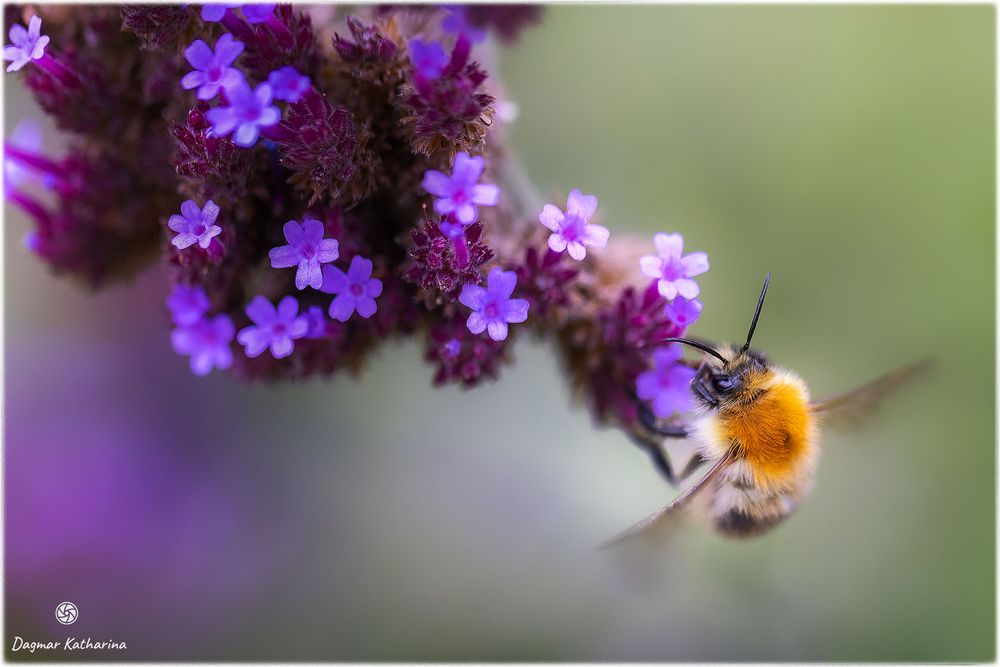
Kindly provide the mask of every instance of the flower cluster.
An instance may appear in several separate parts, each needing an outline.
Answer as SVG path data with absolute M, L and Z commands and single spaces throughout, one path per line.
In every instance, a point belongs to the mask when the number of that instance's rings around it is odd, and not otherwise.
M 67 155 L 57 159 L 45 155 L 37 128 L 26 124 L 6 143 L 4 169 L 7 198 L 34 220 L 25 245 L 53 268 L 99 286 L 150 263 L 158 247 L 168 266 L 172 345 L 198 376 L 222 368 L 246 378 L 273 381 L 361 370 L 369 354 L 390 339 L 423 334 L 434 383 L 470 387 L 498 377 L 521 330 L 555 341 L 569 373 L 599 420 L 636 428 L 639 400 L 663 420 L 690 408 L 686 388 L 693 370 L 663 339 L 682 334 L 702 312 L 696 277 L 709 269 L 705 253 L 684 254 L 681 234 L 659 234 L 640 245 L 599 222 L 598 197 L 573 188 L 563 202 L 539 203 L 503 144 L 502 123 L 494 123 L 500 86 L 490 73 L 495 51 L 482 45 L 494 37 L 509 43 L 540 11 L 530 6 L 361 7 L 357 16 L 336 17 L 299 6 L 225 3 L 199 6 L 149 5 L 20 8 L 3 56 L 59 127 L 70 135 Z

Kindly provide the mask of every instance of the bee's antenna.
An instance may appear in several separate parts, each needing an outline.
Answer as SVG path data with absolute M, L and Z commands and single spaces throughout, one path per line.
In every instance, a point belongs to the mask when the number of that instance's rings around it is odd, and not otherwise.
M 765 278 L 763 286 L 748 333 L 745 344 L 742 348 L 741 352 L 745 352 L 749 348 L 758 320 L 762 307 L 771 277 L 771 272 L 768 272 Z
M 666 338 L 663 342 L 679 342 L 699 349 L 714 356 L 724 363 L 729 363 L 718 351 L 703 343 L 685 338 L 675 337 L 670 338 Z

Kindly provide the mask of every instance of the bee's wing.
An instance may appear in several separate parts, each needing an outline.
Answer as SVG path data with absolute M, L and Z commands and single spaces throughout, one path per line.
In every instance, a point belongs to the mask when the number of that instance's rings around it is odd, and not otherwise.
M 644 537 L 675 515 L 677 511 L 684 507 L 700 492 L 705 489 L 714 478 L 734 459 L 736 452 L 735 444 L 719 459 L 715 463 L 701 479 L 682 493 L 664 508 L 649 516 L 601 544 L 598 548 L 603 549 L 637 538 Z
M 856 422 L 877 408 L 882 398 L 898 387 L 926 371 L 931 363 L 926 359 L 897 369 L 851 391 L 825 400 L 813 403 L 810 408 L 826 422 Z

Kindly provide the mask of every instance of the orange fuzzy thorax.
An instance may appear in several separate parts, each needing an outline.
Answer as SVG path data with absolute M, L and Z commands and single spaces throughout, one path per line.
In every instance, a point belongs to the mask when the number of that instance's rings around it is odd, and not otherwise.
M 758 397 L 748 405 L 726 410 L 719 414 L 719 429 L 727 441 L 738 443 L 741 456 L 752 470 L 756 483 L 763 487 L 784 486 L 801 471 L 803 465 L 809 465 L 815 456 L 815 425 L 809 406 L 808 392 L 803 382 L 796 376 L 786 371 L 769 369 L 763 372 L 750 374 L 745 390 Z

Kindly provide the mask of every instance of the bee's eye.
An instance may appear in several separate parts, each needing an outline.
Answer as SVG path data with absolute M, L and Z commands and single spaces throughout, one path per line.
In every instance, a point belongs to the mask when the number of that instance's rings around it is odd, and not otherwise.
M 730 390 L 734 385 L 733 380 L 727 376 L 718 376 L 712 379 L 714 388 L 719 392 L 725 392 Z

